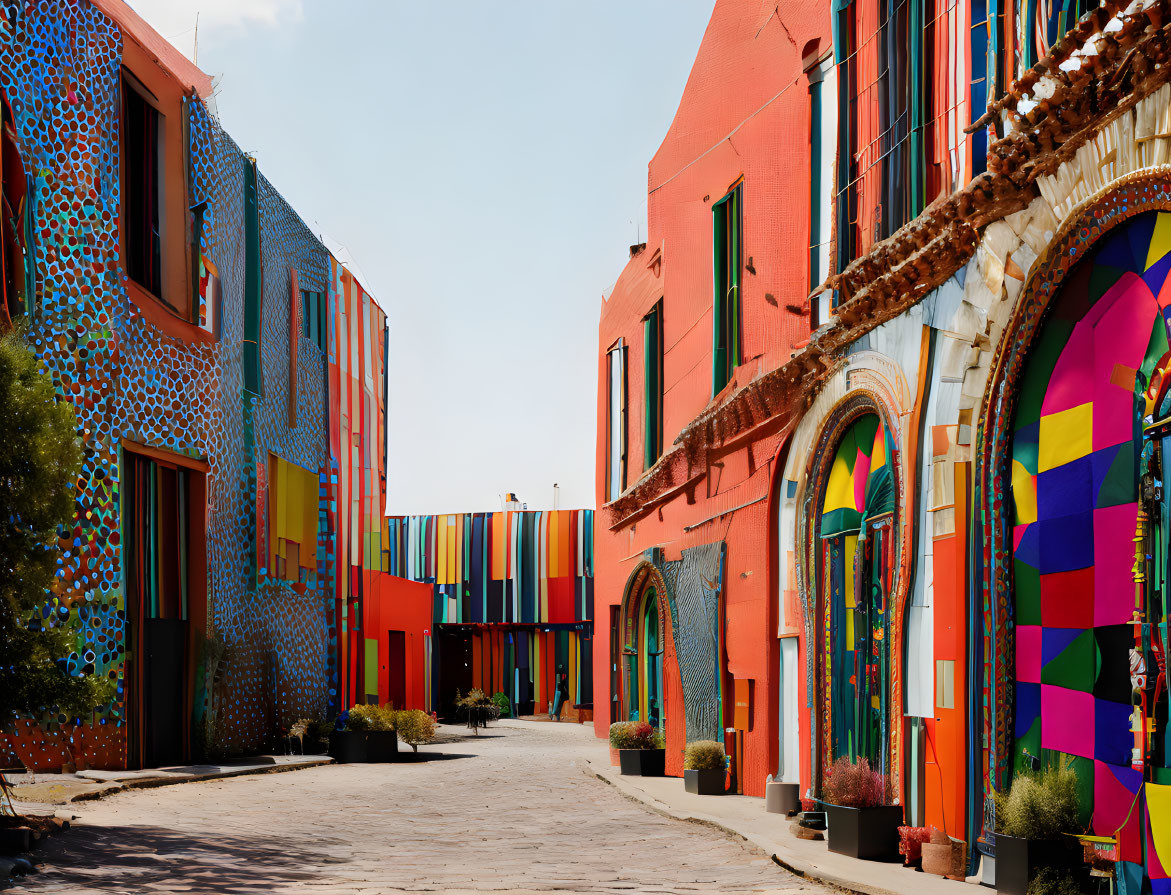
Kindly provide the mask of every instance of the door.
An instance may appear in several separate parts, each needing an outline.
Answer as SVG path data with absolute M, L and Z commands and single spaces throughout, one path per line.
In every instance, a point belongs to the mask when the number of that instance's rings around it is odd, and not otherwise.
M 473 685 L 473 671 L 472 667 L 473 655 L 471 635 L 464 633 L 449 633 L 441 630 L 439 645 L 440 709 L 449 717 L 455 717 L 455 701 L 457 690 L 460 695 L 466 695 Z
M 407 708 L 406 665 L 406 636 L 404 631 L 388 631 L 388 659 L 387 663 L 388 683 L 388 699 L 397 710 Z
M 128 451 L 124 453 L 122 524 L 129 646 L 127 697 L 130 727 L 128 765 L 153 768 L 184 763 L 189 759 L 192 694 L 189 607 L 189 549 L 191 538 L 191 510 L 191 482 L 199 473 Z

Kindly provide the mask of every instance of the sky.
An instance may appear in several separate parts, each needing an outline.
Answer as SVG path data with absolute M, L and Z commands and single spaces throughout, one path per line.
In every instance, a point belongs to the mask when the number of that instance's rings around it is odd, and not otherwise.
M 514 492 L 532 508 L 549 508 L 557 482 L 562 508 L 595 506 L 597 327 L 602 298 L 627 262 L 629 245 L 645 238 L 647 164 L 667 133 L 715 0 L 392 0 L 129 0 L 131 6 L 188 56 L 194 55 L 198 11 L 198 64 L 217 80 L 216 104 L 223 125 L 313 228 L 346 248 L 389 319 L 388 512 L 395 515 L 496 510 L 503 492 Z

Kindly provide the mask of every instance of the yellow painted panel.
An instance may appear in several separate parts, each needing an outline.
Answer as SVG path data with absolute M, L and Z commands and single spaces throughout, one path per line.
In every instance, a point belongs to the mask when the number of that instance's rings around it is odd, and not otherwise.
M 1023 464 L 1014 460 L 1012 464 L 1012 478 L 1013 496 L 1016 508 L 1016 524 L 1029 524 L 1037 521 L 1036 486 L 1035 478 L 1030 474 Z
M 1148 269 L 1165 256 L 1171 249 L 1171 214 L 1159 212 L 1148 250 L 1145 268 Z
M 1093 419 L 1093 403 L 1087 403 L 1056 413 L 1042 416 L 1039 427 L 1038 472 L 1053 469 L 1090 454 L 1092 447 Z
M 1150 835 L 1160 862 L 1164 868 L 1171 866 L 1171 786 L 1154 784 L 1149 782 L 1145 784 L 1147 805 L 1150 816 Z

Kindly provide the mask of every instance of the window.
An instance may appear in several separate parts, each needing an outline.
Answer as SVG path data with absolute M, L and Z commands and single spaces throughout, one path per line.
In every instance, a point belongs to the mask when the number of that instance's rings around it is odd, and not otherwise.
M 663 356 L 663 307 L 661 299 L 644 319 L 644 414 L 645 468 L 650 469 L 660 457 L 663 449 L 662 408 L 663 391 L 662 380 Z
M 10 110 L 6 102 L 0 96 L 0 117 L 3 121 L 0 136 L 0 179 L 3 207 L 0 223 L 0 286 L 4 290 L 0 307 L 0 322 L 6 327 L 15 319 L 29 310 L 35 289 L 35 263 L 29 247 L 34 243 L 31 238 L 32 216 L 29 212 L 27 181 Z
M 607 427 L 609 447 L 607 469 L 607 502 L 618 498 L 626 488 L 626 356 L 627 350 L 622 339 L 607 353 L 608 383 L 608 404 Z
M 289 273 L 290 282 L 289 297 L 289 356 L 287 418 L 289 427 L 297 427 L 298 381 L 299 351 L 303 322 L 301 314 L 302 308 L 302 301 L 298 275 L 296 269 L 290 268 Z
M 832 85 L 834 68 L 832 56 L 827 56 L 808 70 L 810 106 L 810 205 L 809 290 L 812 294 L 829 276 L 831 259 L 835 150 L 834 135 L 837 125 L 837 98 Z M 811 309 L 811 330 L 815 330 L 826 322 L 832 314 L 832 291 L 827 290 L 815 296 Z
M 256 165 L 254 159 L 244 158 L 245 237 L 245 292 L 243 356 L 244 388 L 255 395 L 262 395 L 261 352 L 261 324 L 263 293 L 262 284 L 258 180 Z
M 124 187 L 123 207 L 126 266 L 128 276 L 156 298 L 163 298 L 162 254 L 162 180 L 160 173 L 163 158 L 161 153 L 163 116 L 145 95 L 149 92 L 128 73 L 124 73 L 122 87 L 122 135 L 124 151 L 123 183 Z
M 325 354 L 327 333 L 326 314 L 327 304 L 326 293 L 318 291 L 302 290 L 302 316 L 304 332 L 304 337 L 318 346 Z
M 222 299 L 218 270 L 206 256 L 201 256 L 199 263 L 198 295 L 199 326 L 218 339 L 221 333 Z
M 736 366 L 741 362 L 740 327 L 740 283 L 742 242 L 741 233 L 741 185 L 737 184 L 713 209 L 714 290 L 713 313 L 713 394 L 720 392 L 729 381 Z
M 270 453 L 268 473 L 268 577 L 296 583 L 315 583 L 317 568 L 317 533 L 319 476 Z
M 836 266 L 838 272 L 844 270 L 854 258 L 857 250 L 857 224 L 858 202 L 856 153 L 858 120 L 857 65 L 855 33 L 855 11 L 852 5 L 848 5 L 837 13 L 838 19 L 837 39 L 835 45 L 838 79 L 839 112 L 836 211 L 837 232 L 836 247 L 837 251 Z

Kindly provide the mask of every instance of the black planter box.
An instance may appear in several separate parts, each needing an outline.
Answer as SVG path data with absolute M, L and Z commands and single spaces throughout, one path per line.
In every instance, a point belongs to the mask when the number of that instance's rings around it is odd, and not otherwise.
M 661 777 L 665 776 L 665 749 L 620 749 L 620 774 L 628 776 Z
M 898 828 L 903 822 L 903 806 L 884 806 L 865 808 L 855 808 L 827 805 L 828 837 L 829 851 L 857 858 L 880 860 L 894 860 L 899 858 L 899 839 Z
M 366 738 L 367 757 L 366 761 L 376 763 L 394 762 L 398 760 L 398 741 L 396 731 L 367 731 Z
M 367 733 L 363 731 L 336 731 L 330 735 L 330 754 L 337 763 L 364 763 L 368 761 L 367 742 Z
M 721 769 L 704 769 L 702 770 L 684 770 L 684 776 L 685 792 L 701 795 L 725 795 L 725 771 Z
M 1006 895 L 1025 895 L 1029 884 L 1037 875 L 1040 870 L 1046 867 L 1076 869 L 1082 864 L 1082 854 L 1078 842 L 1070 837 L 1060 840 L 1032 840 L 995 834 L 996 886 L 997 891 Z

